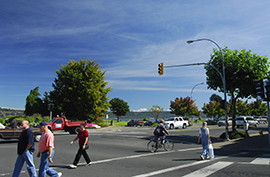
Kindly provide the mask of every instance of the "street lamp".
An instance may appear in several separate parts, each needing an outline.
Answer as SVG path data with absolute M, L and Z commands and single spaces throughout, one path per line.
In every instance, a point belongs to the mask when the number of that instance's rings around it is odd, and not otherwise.
M 204 82 L 200 83 L 199 83 L 194 86 L 191 91 L 191 99 L 192 101 L 192 96 L 194 88 L 199 85 L 204 84 Z
M 198 39 L 194 40 L 190 40 L 186 42 L 189 44 L 190 44 L 194 42 L 202 41 L 204 40 L 209 41 L 215 44 L 219 49 L 221 53 L 222 57 L 222 61 L 223 75 L 222 80 L 223 84 L 224 96 L 225 106 L 224 104 L 225 110 L 225 114 L 226 130 L 226 139 L 229 140 L 228 135 L 228 127 L 227 112 L 227 106 L 226 91 L 226 86 L 225 73 L 225 69 L 224 58 L 223 53 L 219 45 L 214 41 L 210 39 Z
M 191 95 L 190 100 L 192 100 L 192 96 L 194 88 L 199 85 L 204 84 L 204 82 L 200 83 L 199 83 L 194 86 L 191 91 Z M 192 119 L 192 126 L 193 124 L 193 116 L 191 117 Z

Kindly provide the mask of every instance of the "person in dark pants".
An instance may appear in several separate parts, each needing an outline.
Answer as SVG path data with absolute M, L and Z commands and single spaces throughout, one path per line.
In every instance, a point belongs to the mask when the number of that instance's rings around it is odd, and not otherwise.
M 85 128 L 85 122 L 81 123 L 80 126 L 81 128 L 78 134 L 74 140 L 70 142 L 70 144 L 71 146 L 74 142 L 75 141 L 79 139 L 79 148 L 72 165 L 70 165 L 70 168 L 74 168 L 73 169 L 77 168 L 77 165 L 81 157 L 82 154 L 87 164 L 87 166 L 91 165 L 91 161 L 87 153 L 86 148 L 88 145 L 88 138 L 89 134 L 88 132 Z
M 18 177 L 24 164 L 26 163 L 27 169 L 30 177 L 36 177 L 36 170 L 35 165 L 33 159 L 33 154 L 35 150 L 34 145 L 34 139 L 32 130 L 29 127 L 29 122 L 25 120 L 23 120 L 21 126 L 20 126 L 23 130 L 19 138 L 17 149 L 17 152 L 18 156 L 15 165 L 12 177 Z

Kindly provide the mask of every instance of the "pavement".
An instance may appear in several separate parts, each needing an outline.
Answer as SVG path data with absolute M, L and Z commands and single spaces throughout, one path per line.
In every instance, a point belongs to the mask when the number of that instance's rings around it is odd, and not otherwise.
M 249 134 L 250 138 L 242 138 L 230 140 L 219 140 L 215 142 L 213 142 L 213 146 L 216 150 L 220 149 L 230 151 L 235 150 L 233 151 L 254 152 L 259 152 L 270 153 L 270 143 L 269 138 L 268 131 L 264 131 L 262 137 L 259 133 L 253 134 Z M 93 132 L 119 132 L 128 127 L 114 126 L 110 126 L 108 127 L 97 129 L 87 129 L 90 133 Z

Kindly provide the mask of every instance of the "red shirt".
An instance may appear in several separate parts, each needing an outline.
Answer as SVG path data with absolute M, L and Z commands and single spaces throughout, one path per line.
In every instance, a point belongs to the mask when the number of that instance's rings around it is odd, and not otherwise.
M 89 135 L 88 131 L 86 130 L 82 130 L 84 131 L 80 130 L 77 136 L 78 136 L 79 140 L 79 146 L 80 146 L 84 145 L 86 137 L 90 136 Z M 88 142 L 85 143 L 88 144 Z

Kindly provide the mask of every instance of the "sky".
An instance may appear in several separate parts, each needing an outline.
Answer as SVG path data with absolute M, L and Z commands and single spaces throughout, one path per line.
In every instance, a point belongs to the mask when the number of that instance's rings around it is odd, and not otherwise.
M 270 1 L 266 0 L 255 1 L 251 0 L 202 0 L 109 0 L 82 0 L 78 1 L 70 0 L 42 0 L 38 1 L 30 0 L 0 0 L 0 107 L 21 109 L 25 109 L 26 99 L 32 89 L 38 86 L 42 97 L 46 91 L 53 91 L 52 84 L 56 75 L 56 71 L 71 60 L 77 61 L 81 58 L 98 62 L 102 71 L 106 71 L 105 81 L 109 82 L 108 87 L 112 87 L 112 91 L 108 95 L 110 99 L 119 98 L 128 103 L 131 111 L 148 111 L 154 104 L 169 111 L 171 101 L 178 97 L 192 96 L 200 111 L 204 103 L 208 103 L 211 95 L 216 94 L 224 98 L 224 94 L 214 90 L 207 89 L 204 65 L 169 68 L 164 68 L 164 75 L 159 76 L 157 72 L 159 62 L 164 62 L 164 66 L 178 65 L 195 63 L 208 62 L 213 51 L 218 46 L 208 41 L 203 41 L 187 44 L 188 40 L 207 38 L 213 40 L 221 47 L 227 46 L 231 49 L 240 50 L 244 48 L 262 56 L 270 57 L 270 12 Z

